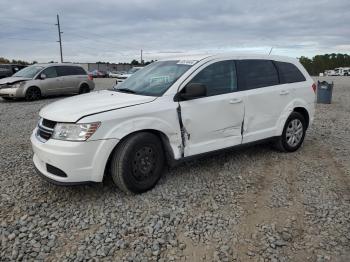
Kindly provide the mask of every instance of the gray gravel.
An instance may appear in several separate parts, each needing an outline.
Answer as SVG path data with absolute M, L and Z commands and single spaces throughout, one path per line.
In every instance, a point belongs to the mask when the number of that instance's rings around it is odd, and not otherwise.
M 350 82 L 350 78 L 335 78 L 336 84 L 333 105 L 318 105 L 316 120 L 308 132 L 304 146 L 297 153 L 285 154 L 276 152 L 268 145 L 259 145 L 237 151 L 228 152 L 187 163 L 167 171 L 156 187 L 145 194 L 134 196 L 124 195 L 108 181 L 102 184 L 73 187 L 58 187 L 41 180 L 35 173 L 31 159 L 32 155 L 29 139 L 30 134 L 37 122 L 39 108 L 63 97 L 44 99 L 33 103 L 0 101 L 0 187 L 1 191 L 0 214 L 0 261 L 16 260 L 95 261 L 300 261 L 348 261 L 350 253 Z M 97 79 L 97 87 L 101 89 L 111 86 L 113 80 Z

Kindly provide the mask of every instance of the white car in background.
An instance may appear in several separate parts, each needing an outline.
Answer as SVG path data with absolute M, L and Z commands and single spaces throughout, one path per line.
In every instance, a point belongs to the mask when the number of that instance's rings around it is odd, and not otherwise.
M 134 67 L 132 68 L 128 71 L 125 73 L 123 73 L 117 74 L 116 79 L 117 77 L 116 84 L 121 83 L 126 79 L 139 70 L 143 68 L 144 67 Z
M 121 74 L 126 74 L 126 72 L 115 71 L 112 71 L 108 72 L 108 77 L 112 78 L 116 78 L 117 77 Z
M 40 121 L 30 137 L 34 153 L 33 160 L 39 174 L 52 182 L 60 184 L 73 184 L 85 182 L 102 182 L 106 173 L 110 174 L 115 184 L 125 192 L 141 193 L 152 188 L 161 177 L 165 165 L 184 160 L 210 152 L 268 139 L 273 141 L 278 149 L 285 152 L 295 152 L 302 144 L 307 130 L 314 118 L 316 85 L 304 68 L 296 59 L 284 57 L 260 55 L 254 56 L 241 56 L 227 55 L 208 55 L 198 58 L 181 58 L 155 62 L 138 71 L 112 90 L 104 90 L 60 100 L 44 107 L 40 112 Z

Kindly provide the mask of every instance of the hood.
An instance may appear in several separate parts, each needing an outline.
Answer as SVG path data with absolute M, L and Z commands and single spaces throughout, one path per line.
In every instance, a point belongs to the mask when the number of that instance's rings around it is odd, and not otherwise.
M 88 115 L 105 111 L 112 110 L 124 107 L 134 106 L 135 105 L 154 101 L 156 97 L 137 95 L 118 92 L 106 90 L 102 90 L 82 95 L 79 95 L 64 99 L 50 104 L 42 108 L 39 114 L 43 118 L 59 122 L 76 122 L 81 118 Z
M 30 80 L 30 78 L 16 77 L 5 77 L 7 78 L 0 79 L 0 85 L 9 84 L 13 84 L 17 82 L 25 81 Z

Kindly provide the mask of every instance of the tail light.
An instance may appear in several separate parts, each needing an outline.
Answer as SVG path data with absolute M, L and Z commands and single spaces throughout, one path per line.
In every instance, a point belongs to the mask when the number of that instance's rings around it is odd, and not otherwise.
M 90 80 L 94 80 L 93 79 L 92 75 L 88 75 L 88 79 Z
M 316 85 L 317 84 L 313 83 L 312 88 L 314 92 L 315 94 L 316 92 Z

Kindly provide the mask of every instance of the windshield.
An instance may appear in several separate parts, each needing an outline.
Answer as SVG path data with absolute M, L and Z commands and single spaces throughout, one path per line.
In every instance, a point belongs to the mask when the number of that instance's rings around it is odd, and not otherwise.
M 17 77 L 32 78 L 40 71 L 44 68 L 41 66 L 29 66 L 19 71 L 13 75 L 13 77 Z
M 182 75 L 194 64 L 188 64 L 177 61 L 162 61 L 160 62 L 155 62 L 149 65 L 138 71 L 132 75 L 123 82 L 114 87 L 116 91 L 133 93 L 143 95 L 156 96 L 160 96 Z

